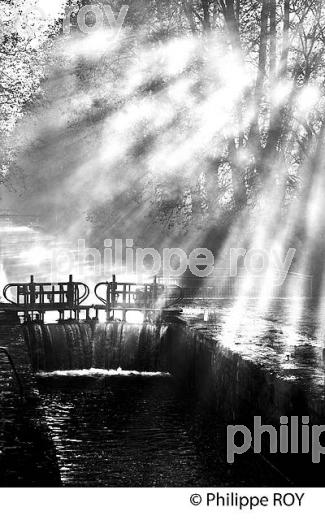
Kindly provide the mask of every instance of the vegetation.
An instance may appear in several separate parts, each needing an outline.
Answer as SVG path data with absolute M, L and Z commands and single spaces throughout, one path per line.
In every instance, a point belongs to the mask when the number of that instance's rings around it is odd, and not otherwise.
M 1 134 L 2 146 L 1 167 L 2 177 L 13 183 L 19 170 L 26 190 L 37 194 L 40 206 L 46 214 L 50 203 L 52 214 L 60 214 L 65 224 L 72 217 L 66 201 L 48 200 L 45 194 L 63 183 L 70 193 L 74 188 L 83 206 L 81 213 L 92 225 L 93 242 L 101 243 L 103 238 L 131 236 L 143 241 L 182 238 L 193 232 L 231 225 L 235 219 L 260 203 L 270 191 L 276 189 L 280 216 L 303 189 L 307 201 L 315 176 L 319 172 L 324 130 L 325 8 L 322 0 L 134 0 L 130 5 L 124 29 L 118 42 L 98 50 L 82 49 L 83 42 L 92 36 L 78 34 L 77 28 L 63 38 L 60 10 L 44 17 L 35 7 L 39 0 L 1 0 L 1 24 L 4 28 L 0 50 L 2 73 L 0 85 Z M 60 177 L 52 172 L 45 184 L 41 177 L 48 168 L 41 159 L 39 169 L 26 166 L 26 150 L 34 150 L 35 142 L 24 145 L 23 155 L 10 139 L 20 117 L 38 118 L 42 103 L 45 112 L 53 101 L 53 75 L 63 74 L 60 110 L 64 114 L 65 128 L 60 127 L 60 137 L 65 143 L 64 152 L 54 156 L 48 142 L 39 144 L 38 155 L 59 166 Z M 56 52 L 62 38 L 70 50 L 65 54 Z M 115 0 L 111 4 L 116 14 L 125 2 Z M 68 2 L 76 9 L 91 2 Z

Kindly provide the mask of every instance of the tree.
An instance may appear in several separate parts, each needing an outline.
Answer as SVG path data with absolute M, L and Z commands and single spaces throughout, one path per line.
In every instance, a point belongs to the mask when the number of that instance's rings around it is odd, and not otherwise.
M 69 185 L 80 184 L 80 169 L 96 170 L 96 179 L 101 188 L 91 192 L 84 203 L 94 226 L 94 236 L 98 230 L 111 229 L 112 218 L 117 223 L 126 205 L 132 209 L 142 228 L 152 227 L 158 238 L 157 225 L 161 226 L 162 232 L 180 237 L 183 222 L 186 235 L 201 221 L 207 226 L 229 225 L 257 202 L 270 181 L 284 187 L 279 206 L 286 206 L 298 191 L 306 159 L 316 147 L 323 118 L 324 35 L 323 31 L 324 9 L 321 1 L 257 0 L 170 0 L 145 2 L 138 0 L 131 3 L 125 29 L 119 42 L 97 54 L 86 44 L 91 38 L 73 33 L 64 40 L 70 59 L 60 57 L 52 75 L 71 78 L 71 84 L 59 97 L 61 110 L 65 110 L 65 128 L 58 134 L 53 126 L 46 130 L 53 141 L 62 143 L 63 156 L 51 157 L 51 143 L 45 143 L 37 159 L 38 173 L 33 165 L 28 169 L 28 157 L 21 162 L 32 191 L 39 194 L 43 171 L 51 172 L 55 192 L 55 176 L 49 162 L 60 172 L 60 183 L 67 171 L 71 177 Z M 50 72 L 42 85 L 41 103 L 56 104 Z M 133 184 L 139 184 L 143 199 L 133 205 L 133 190 L 126 189 L 131 178 Z M 124 1 L 115 0 L 114 11 L 118 12 Z M 105 152 L 98 145 L 103 139 L 106 145 Z M 50 175 L 45 184 L 48 190 L 51 182 Z M 198 188 L 200 178 L 206 189 Z
M 13 149 L 10 139 L 18 120 L 22 117 L 24 109 L 40 94 L 40 84 L 46 73 L 51 46 L 51 38 L 59 29 L 57 20 L 63 9 L 64 2 L 57 2 L 56 9 L 49 9 L 39 0 L 0 0 L 0 58 L 1 68 L 0 91 L 0 139 L 1 145 L 0 168 L 0 182 L 6 179 L 13 156 Z

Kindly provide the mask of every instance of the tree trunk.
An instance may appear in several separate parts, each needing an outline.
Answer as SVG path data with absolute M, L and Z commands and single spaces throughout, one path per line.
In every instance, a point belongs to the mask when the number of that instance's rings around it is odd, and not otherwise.
M 265 80 L 267 63 L 268 31 L 268 25 L 270 10 L 270 0 L 263 0 L 261 15 L 261 26 L 259 51 L 258 68 L 255 88 L 254 97 L 254 101 L 256 113 L 252 122 L 248 138 L 250 150 L 255 156 L 256 169 L 257 173 L 262 173 L 263 169 L 263 156 L 262 158 L 263 150 L 261 144 L 259 125 L 259 113 L 261 101 L 263 97 L 263 89 Z
M 232 0 L 224 0 L 221 4 L 222 11 L 223 13 L 230 38 L 232 44 L 235 49 L 239 49 L 241 48 L 239 24 L 240 0 Z
M 277 42 L 277 38 L 276 15 L 276 0 L 270 0 L 270 75 L 271 81 L 274 81 L 276 76 L 276 64 Z
M 209 8 L 209 0 L 201 0 L 203 12 L 203 28 L 205 32 L 209 32 L 211 29 L 210 15 Z
M 197 29 L 194 17 L 193 6 L 193 0 L 182 0 L 182 2 L 183 10 L 188 21 L 192 34 L 195 34 L 197 31 Z
M 284 0 L 284 12 L 283 31 L 282 48 L 280 68 L 280 72 L 279 77 L 286 77 L 287 71 L 288 62 L 289 48 L 289 41 L 290 19 L 290 0 Z
M 229 154 L 228 156 L 232 174 L 233 198 L 236 211 L 240 211 L 244 207 L 247 205 L 247 197 L 245 181 L 242 170 L 237 163 L 237 149 L 235 139 L 232 139 L 229 144 L 229 149 L 228 147 Z
M 267 53 L 268 36 L 268 32 L 269 8 L 269 0 L 263 0 L 261 18 L 261 25 L 260 42 L 259 51 L 258 70 L 255 91 L 256 102 L 259 103 L 262 95 L 264 82 L 266 73 Z

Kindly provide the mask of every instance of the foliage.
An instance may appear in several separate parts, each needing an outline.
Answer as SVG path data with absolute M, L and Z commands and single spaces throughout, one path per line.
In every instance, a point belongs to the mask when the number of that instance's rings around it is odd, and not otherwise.
M 145 221 L 142 230 L 151 222 L 164 233 L 185 234 L 192 228 L 208 227 L 237 215 L 244 209 L 255 205 L 261 191 L 269 182 L 284 187 L 281 201 L 285 207 L 296 195 L 306 171 L 306 162 L 321 141 L 324 122 L 324 36 L 325 7 L 321 0 L 200 0 L 135 0 L 131 3 L 123 36 L 116 49 L 96 55 L 81 51 L 86 39 L 77 40 L 78 49 L 73 55 L 61 57 L 52 72 L 60 70 L 71 80 L 59 109 L 66 125 L 65 138 L 74 134 L 73 142 L 79 141 L 79 157 L 94 154 L 93 168 L 102 172 L 97 180 L 100 187 L 95 194 L 83 203 L 97 234 L 104 234 L 109 229 L 117 233 L 117 225 L 126 205 L 133 209 L 134 221 Z M 49 103 L 49 92 L 53 85 L 52 81 L 42 82 L 45 75 L 51 80 L 51 67 L 45 67 L 53 61 L 53 36 L 59 32 L 58 14 L 42 18 L 35 6 L 38 0 L 7 0 L 0 15 L 5 28 L 0 49 L 3 73 L 0 84 L 1 114 L 0 136 L 3 142 L 11 135 L 18 120 L 38 98 L 40 103 Z M 222 81 L 229 87 L 232 82 L 241 93 L 232 100 L 231 114 L 226 120 L 227 132 L 218 122 L 219 113 L 215 112 L 215 134 L 197 148 L 195 159 L 169 173 L 168 168 L 169 150 L 173 143 L 195 142 L 195 126 L 190 119 L 207 100 L 222 92 Z M 189 79 L 194 83 L 176 107 L 170 124 L 161 125 L 152 117 L 137 116 L 132 128 L 128 127 L 121 139 L 115 127 L 116 120 L 137 107 L 168 107 L 165 103 L 172 88 Z M 166 73 L 166 55 L 179 52 L 175 38 L 182 42 L 194 42 L 192 55 L 179 74 Z M 120 148 L 119 165 L 97 161 L 97 156 L 102 156 L 102 149 L 94 144 L 94 134 L 98 140 L 106 138 L 111 149 Z M 165 142 L 163 156 L 158 163 L 160 174 L 156 175 L 150 159 L 160 143 Z M 7 147 L 3 146 L 2 173 L 7 174 L 10 155 Z M 138 183 L 140 194 L 135 198 L 129 183 Z M 113 0 L 114 11 L 118 12 L 125 1 Z M 206 116 L 212 119 L 215 105 L 211 104 Z M 41 184 L 36 174 L 32 188 Z M 66 38 L 73 45 L 75 33 Z M 243 69 L 250 80 L 243 82 Z M 76 9 L 84 2 L 72 2 Z M 70 157 L 66 164 L 67 169 L 73 161 Z M 125 88 L 133 79 L 132 89 Z M 127 153 L 121 154 L 127 142 Z M 83 171 L 85 165 L 77 165 Z
M 21 118 L 29 103 L 36 99 L 40 92 L 40 84 L 45 75 L 51 48 L 51 38 L 59 29 L 56 18 L 62 9 L 59 4 L 56 14 L 43 8 L 43 3 L 38 0 L 0 0 L 0 59 L 1 69 L 0 92 L 0 133 L 1 151 L 0 182 L 7 176 L 9 165 L 13 158 L 13 151 L 10 145 L 10 139 L 18 119 Z

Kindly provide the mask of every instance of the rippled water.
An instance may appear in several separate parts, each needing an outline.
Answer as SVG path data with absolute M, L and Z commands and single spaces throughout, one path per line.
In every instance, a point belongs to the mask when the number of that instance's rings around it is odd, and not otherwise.
M 48 432 L 44 418 L 36 392 L 36 383 L 31 373 L 27 351 L 22 336 L 18 327 L 10 327 L 0 326 L 0 346 L 7 348 L 19 373 L 20 388 L 7 357 L 3 351 L 0 352 L 0 487 L 7 486 L 60 486 L 60 479 L 55 461 L 55 453 Z M 22 386 L 24 393 L 24 399 L 19 390 Z
M 311 300 L 305 300 L 300 302 L 287 300 L 274 300 L 267 310 L 262 310 L 255 301 L 242 302 L 232 300 L 224 301 L 215 302 L 213 309 L 195 308 L 185 309 L 183 317 L 192 328 L 199 331 L 219 342 L 230 350 L 239 354 L 242 358 L 253 362 L 282 380 L 298 383 L 308 394 L 311 399 L 325 400 L 325 321 L 320 318 L 325 315 L 325 301 L 317 303 Z M 294 306 L 304 305 L 300 312 L 295 315 Z
M 48 423 L 56 449 L 63 486 L 182 486 L 273 485 L 286 482 L 257 455 L 242 456 L 238 464 L 230 465 L 226 463 L 225 425 L 205 414 L 186 396 L 179 391 L 171 377 L 136 375 L 125 377 L 117 374 L 108 376 L 85 371 L 74 375 L 69 373 L 47 376 L 43 374 L 39 381 L 42 389 L 41 394 Z

